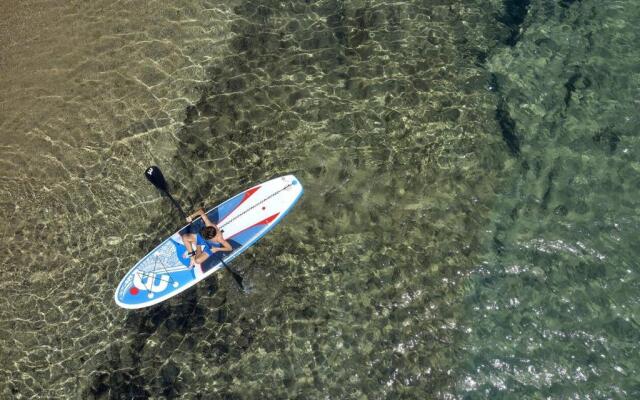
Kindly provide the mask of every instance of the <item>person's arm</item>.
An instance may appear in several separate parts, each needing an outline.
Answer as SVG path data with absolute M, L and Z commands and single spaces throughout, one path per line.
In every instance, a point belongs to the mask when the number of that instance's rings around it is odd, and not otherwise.
M 220 230 L 213 222 L 211 222 L 206 214 L 203 211 L 202 218 L 205 224 L 205 226 L 211 226 L 215 227 L 217 231 L 221 231 Z
M 219 233 L 214 239 L 214 240 L 222 245 L 222 247 L 211 247 L 211 251 L 215 253 L 215 252 L 222 251 L 230 251 L 233 249 L 231 245 L 223 238 L 221 233 Z
M 205 224 L 208 219 L 206 216 L 206 214 L 203 209 L 204 208 L 200 208 L 192 214 L 190 215 L 186 218 L 187 222 L 192 222 L 195 218 L 199 217 L 203 217 L 203 220 L 205 220 Z M 205 219 L 206 217 L 206 221 Z

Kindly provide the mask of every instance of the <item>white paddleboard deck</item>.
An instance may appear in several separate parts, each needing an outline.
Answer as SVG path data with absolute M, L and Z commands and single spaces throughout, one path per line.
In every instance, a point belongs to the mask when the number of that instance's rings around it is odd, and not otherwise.
M 293 174 L 273 179 L 248 189 L 217 206 L 207 211 L 207 215 L 222 231 L 223 236 L 232 246 L 232 252 L 217 252 L 227 264 L 268 232 L 285 216 L 302 195 L 304 188 Z M 186 226 L 164 241 L 142 259 L 127 273 L 118 286 L 115 293 L 115 301 L 119 306 L 129 309 L 143 308 L 159 303 L 184 291 L 224 266 L 214 255 L 201 265 L 191 265 L 180 235 Z M 199 219 L 191 224 L 191 232 L 198 232 L 204 223 Z

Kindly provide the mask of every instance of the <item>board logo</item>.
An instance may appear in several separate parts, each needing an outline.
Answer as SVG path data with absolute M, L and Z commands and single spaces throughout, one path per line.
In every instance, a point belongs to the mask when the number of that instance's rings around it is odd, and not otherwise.
M 145 290 L 149 292 L 156 293 L 164 291 L 167 287 L 170 280 L 170 276 L 165 274 L 159 276 L 155 273 L 148 273 L 143 276 L 139 272 L 134 274 L 133 282 L 135 287 L 141 290 Z

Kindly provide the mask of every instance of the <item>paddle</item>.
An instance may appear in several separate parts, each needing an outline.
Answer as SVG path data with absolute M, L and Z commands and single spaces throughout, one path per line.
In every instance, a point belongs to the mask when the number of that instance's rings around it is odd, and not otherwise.
M 156 166 L 151 166 L 145 170 L 145 176 L 155 187 L 166 195 L 170 199 L 172 203 L 178 210 L 185 220 L 187 217 L 183 210 L 173 197 L 170 194 L 168 190 L 168 186 L 160 169 Z M 221 256 L 216 253 L 213 253 L 222 264 L 229 271 L 240 288 L 244 292 L 244 288 L 242 283 L 243 279 L 240 275 L 225 263 Z M 188 225 L 192 225 L 190 221 Z

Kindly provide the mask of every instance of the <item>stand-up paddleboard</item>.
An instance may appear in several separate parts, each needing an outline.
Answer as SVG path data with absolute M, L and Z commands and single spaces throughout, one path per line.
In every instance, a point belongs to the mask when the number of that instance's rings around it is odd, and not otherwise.
M 115 293 L 115 302 L 123 308 L 134 309 L 151 306 L 179 294 L 216 271 L 225 267 L 218 258 L 212 256 L 202 265 L 192 265 L 180 235 L 188 229 L 193 233 L 198 232 L 205 225 L 200 218 L 173 234 L 159 245 L 142 259 L 127 273 L 118 286 Z M 232 245 L 231 252 L 216 252 L 227 263 L 238 256 L 273 228 L 288 212 L 303 194 L 303 188 L 299 181 L 292 175 L 276 178 L 246 190 L 207 212 L 207 217 L 221 229 L 223 237 Z

